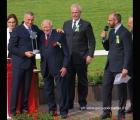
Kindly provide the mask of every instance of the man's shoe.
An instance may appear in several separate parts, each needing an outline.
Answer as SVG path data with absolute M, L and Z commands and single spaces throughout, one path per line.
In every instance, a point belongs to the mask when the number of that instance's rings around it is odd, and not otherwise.
M 130 107 L 129 109 L 124 112 L 126 113 L 132 113 L 133 111 L 134 110 Z
M 102 119 L 110 118 L 111 116 L 109 113 L 105 112 L 99 117 Z
M 84 110 L 88 109 L 84 106 L 85 107 L 80 107 L 79 110 Z
M 125 119 L 125 115 L 118 114 L 117 117 L 118 120 L 120 120 Z
M 60 115 L 62 119 L 68 118 L 68 115 L 66 114 L 62 115 Z

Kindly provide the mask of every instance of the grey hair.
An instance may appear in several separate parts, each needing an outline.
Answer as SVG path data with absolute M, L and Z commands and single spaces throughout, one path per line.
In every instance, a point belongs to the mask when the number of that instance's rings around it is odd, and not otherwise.
M 81 10 L 82 12 L 81 6 L 78 4 L 74 4 L 70 7 L 71 9 L 76 6 L 77 6 L 80 12 Z
M 34 13 L 30 11 L 29 11 L 25 13 L 24 17 L 25 19 L 26 15 L 34 16 Z
M 43 26 L 42 27 L 43 22 L 49 21 L 51 26 L 53 25 L 51 20 L 45 19 L 47 20 L 44 20 L 41 24 L 42 28 Z

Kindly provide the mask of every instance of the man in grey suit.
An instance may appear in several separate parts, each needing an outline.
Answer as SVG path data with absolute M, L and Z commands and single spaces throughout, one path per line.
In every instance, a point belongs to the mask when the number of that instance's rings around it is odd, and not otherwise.
M 126 76 L 131 69 L 131 61 L 133 49 L 131 34 L 121 23 L 121 16 L 118 12 L 114 12 L 110 14 L 108 18 L 108 23 L 111 29 L 109 33 L 108 37 L 106 40 L 107 32 L 103 31 L 101 34 L 101 37 L 104 38 L 102 41 L 103 46 L 106 51 L 109 51 L 105 68 L 103 82 L 103 114 L 101 115 L 101 119 L 105 119 L 112 116 L 110 115 L 111 111 L 111 107 L 112 91 L 114 79 L 117 74 L 121 73 L 121 76 L 122 78 Z M 127 97 L 127 84 L 125 83 L 121 83 L 117 85 L 118 89 L 119 99 L 119 106 L 117 118 L 120 120 L 123 118 L 125 118 L 125 109 Z
M 32 80 L 33 66 L 35 63 L 35 58 L 33 53 L 32 52 L 32 44 L 30 36 L 30 34 L 28 31 L 29 28 L 33 31 L 37 33 L 38 38 L 42 33 L 36 25 L 33 25 L 34 19 L 34 15 L 33 13 L 29 11 L 30 12 L 26 12 L 24 16 L 24 23 L 14 28 L 12 33 L 11 34 L 8 46 L 8 50 L 12 53 L 12 82 L 11 91 L 10 114 L 15 115 L 16 115 L 16 110 L 18 102 L 18 96 L 21 84 L 22 86 L 21 105 L 20 111 L 21 113 L 26 112 L 28 112 L 28 96 L 30 88 L 31 80 Z
M 92 28 L 91 23 L 80 18 L 80 16 L 82 12 L 80 5 L 76 4 L 73 4 L 70 9 L 71 11 L 72 20 L 69 20 L 64 23 L 63 27 L 63 31 L 66 35 L 67 43 L 70 53 L 70 61 L 68 67 L 68 85 L 69 105 L 69 109 L 73 109 L 74 105 L 75 89 L 75 83 L 76 73 L 78 77 L 78 102 L 80 106 L 79 110 L 85 110 L 86 108 L 87 103 L 86 99 L 88 92 L 88 88 L 87 69 L 88 65 L 92 62 L 92 59 L 94 55 L 95 45 L 95 39 Z

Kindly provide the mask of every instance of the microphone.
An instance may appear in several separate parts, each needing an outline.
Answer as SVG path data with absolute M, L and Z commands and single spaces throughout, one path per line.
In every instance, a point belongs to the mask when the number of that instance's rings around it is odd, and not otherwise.
M 104 32 L 108 31 L 109 27 L 110 26 L 105 26 L 104 31 Z M 105 39 L 103 36 L 103 41 Z

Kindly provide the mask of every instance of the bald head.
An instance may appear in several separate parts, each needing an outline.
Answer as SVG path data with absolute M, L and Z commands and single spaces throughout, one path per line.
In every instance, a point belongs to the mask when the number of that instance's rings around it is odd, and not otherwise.
M 45 20 L 41 23 L 42 29 L 43 30 L 45 34 L 50 34 L 50 33 L 52 30 L 52 26 L 53 26 L 51 21 L 49 20 Z

